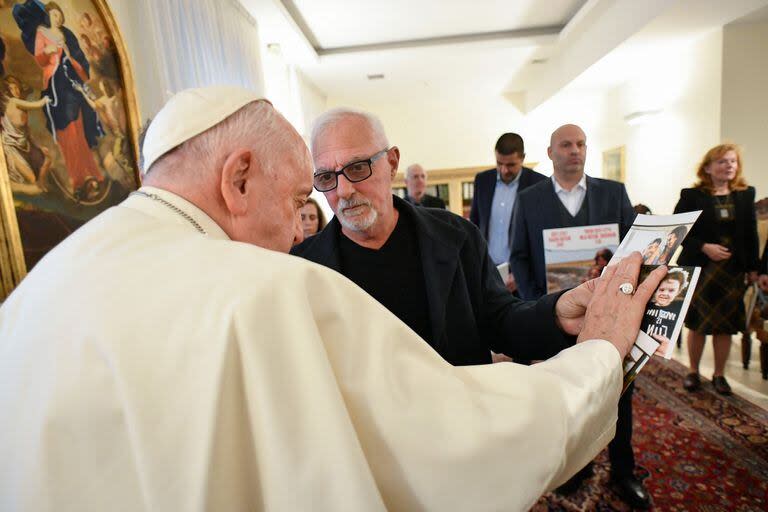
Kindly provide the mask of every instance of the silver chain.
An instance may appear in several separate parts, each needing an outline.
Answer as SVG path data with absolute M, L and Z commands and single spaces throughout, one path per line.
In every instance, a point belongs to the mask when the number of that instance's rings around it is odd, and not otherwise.
M 204 235 L 208 233 L 188 214 L 175 205 L 155 194 L 149 193 L 138 190 L 133 192 L 129 195 L 141 195 L 161 203 L 185 219 L 193 225 L 197 231 Z

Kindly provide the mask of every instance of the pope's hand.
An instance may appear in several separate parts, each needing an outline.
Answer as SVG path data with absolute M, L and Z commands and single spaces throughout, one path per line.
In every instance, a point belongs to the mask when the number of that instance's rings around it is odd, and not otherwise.
M 559 327 L 568 334 L 573 335 L 578 335 L 581 331 L 584 325 L 584 320 L 588 305 L 591 299 L 599 278 L 588 281 L 564 293 L 558 300 L 555 307 L 556 320 Z
M 643 258 L 639 252 L 635 252 L 623 259 L 618 265 L 607 267 L 602 276 L 598 279 L 585 314 L 584 325 L 578 337 L 578 342 L 593 339 L 605 339 L 614 345 L 623 359 L 628 353 L 635 341 L 639 332 L 640 324 L 648 302 L 667 272 L 666 266 L 661 266 L 652 271 L 643 282 L 638 285 L 638 278 Z M 624 294 L 620 288 L 627 283 L 631 284 L 635 290 L 634 294 Z

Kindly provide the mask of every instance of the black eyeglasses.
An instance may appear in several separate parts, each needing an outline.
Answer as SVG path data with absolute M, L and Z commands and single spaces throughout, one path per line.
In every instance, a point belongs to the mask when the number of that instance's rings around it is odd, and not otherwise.
M 315 172 L 313 179 L 314 188 L 320 192 L 326 192 L 335 189 L 338 185 L 338 176 L 343 174 L 349 182 L 354 183 L 364 181 L 372 175 L 372 164 L 386 154 L 390 148 L 386 148 L 376 153 L 367 159 L 353 162 L 346 165 L 338 171 L 329 171 L 319 170 Z

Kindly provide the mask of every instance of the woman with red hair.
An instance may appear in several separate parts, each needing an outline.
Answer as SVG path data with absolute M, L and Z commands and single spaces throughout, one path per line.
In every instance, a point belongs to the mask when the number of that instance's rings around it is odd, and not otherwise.
M 702 267 L 702 274 L 685 322 L 689 331 L 687 339 L 691 372 L 684 378 L 684 388 L 689 391 L 700 389 L 699 365 L 707 335 L 712 335 L 715 365 L 712 383 L 717 393 L 731 395 L 731 390 L 723 374 L 731 344 L 731 336 L 745 329 L 745 317 L 743 297 L 746 277 L 751 283 L 757 279 L 758 261 L 758 240 L 755 207 L 755 189 L 747 185 L 743 175 L 742 159 L 738 145 L 723 144 L 710 149 L 703 158 L 697 170 L 698 181 L 693 188 L 683 189 L 674 213 L 703 210 L 683 244 L 683 249 L 678 259 L 680 265 Z

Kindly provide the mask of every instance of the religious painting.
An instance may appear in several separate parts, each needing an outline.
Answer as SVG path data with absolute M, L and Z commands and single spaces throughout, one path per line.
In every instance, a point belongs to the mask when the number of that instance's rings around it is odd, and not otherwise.
M 625 157 L 625 146 L 620 146 L 603 152 L 602 169 L 603 169 L 602 174 L 603 178 L 624 183 L 626 178 Z
M 107 208 L 121 201 L 138 186 L 137 145 L 137 114 L 132 78 L 126 52 L 116 24 L 105 0 L 0 0 L 0 199 L 0 261 L 5 266 L 0 273 L 0 299 L 52 248 L 77 228 Z

